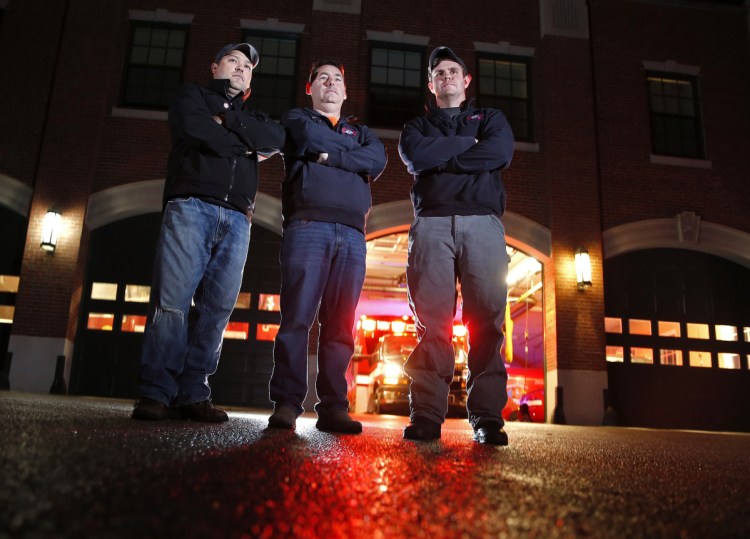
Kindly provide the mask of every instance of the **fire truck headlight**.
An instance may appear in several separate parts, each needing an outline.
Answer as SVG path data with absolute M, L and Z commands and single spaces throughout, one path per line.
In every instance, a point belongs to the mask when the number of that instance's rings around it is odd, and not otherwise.
M 397 384 L 399 379 L 403 372 L 403 367 L 399 364 L 391 362 L 386 362 L 384 366 L 384 382 L 387 384 Z

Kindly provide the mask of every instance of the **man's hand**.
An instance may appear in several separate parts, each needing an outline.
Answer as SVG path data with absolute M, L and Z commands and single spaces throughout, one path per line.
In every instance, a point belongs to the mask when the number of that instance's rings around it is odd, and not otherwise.
M 317 163 L 322 164 L 328 163 L 327 162 L 328 158 L 328 153 L 321 153 L 318 158 Z

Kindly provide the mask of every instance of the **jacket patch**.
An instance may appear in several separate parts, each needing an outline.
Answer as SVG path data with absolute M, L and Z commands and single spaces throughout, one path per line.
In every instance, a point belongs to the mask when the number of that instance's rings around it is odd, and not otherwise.
M 469 121 L 479 121 L 483 120 L 484 115 L 482 113 L 478 113 L 470 116 L 468 118 Z
M 344 126 L 341 130 L 341 134 L 347 135 L 350 136 L 358 136 L 358 131 L 348 126 Z

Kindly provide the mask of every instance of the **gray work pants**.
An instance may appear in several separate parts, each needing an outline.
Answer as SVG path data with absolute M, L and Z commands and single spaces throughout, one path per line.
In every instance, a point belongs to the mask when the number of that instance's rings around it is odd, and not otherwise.
M 405 364 L 405 371 L 411 377 L 410 394 L 411 420 L 420 417 L 439 423 L 443 422 L 448 409 L 447 399 L 454 372 L 454 351 L 451 340 L 457 297 L 457 281 L 460 285 L 462 300 L 462 320 L 469 332 L 467 407 L 469 421 L 475 429 L 485 422 L 498 422 L 503 425 L 502 410 L 507 401 L 507 373 L 500 351 L 503 341 L 502 326 L 506 308 L 508 260 L 506 249 L 504 228 L 499 218 L 493 215 L 415 218 L 409 233 L 407 279 L 410 305 L 414 314 L 419 343 Z

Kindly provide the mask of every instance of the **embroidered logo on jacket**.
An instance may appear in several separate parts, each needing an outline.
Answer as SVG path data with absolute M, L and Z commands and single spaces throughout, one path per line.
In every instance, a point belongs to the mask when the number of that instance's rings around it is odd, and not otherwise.
M 348 126 L 344 126 L 341 130 L 341 133 L 345 135 L 352 136 L 358 136 L 358 132 L 354 129 Z
M 469 121 L 479 121 L 483 120 L 483 115 L 482 113 L 478 113 L 473 115 L 468 118 Z

